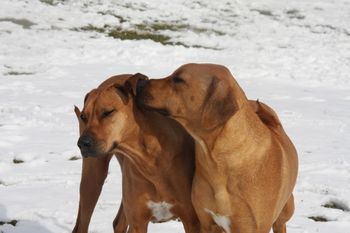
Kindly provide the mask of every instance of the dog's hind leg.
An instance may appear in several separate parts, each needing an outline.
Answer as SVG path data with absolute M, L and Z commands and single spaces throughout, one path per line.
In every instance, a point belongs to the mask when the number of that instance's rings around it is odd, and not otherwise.
M 273 225 L 273 232 L 276 233 L 286 233 L 286 223 L 292 216 L 294 212 L 294 198 L 292 193 L 291 195 L 281 212 L 279 216 Z
M 92 214 L 100 194 L 106 177 L 108 172 L 108 166 L 112 155 L 96 158 L 83 158 L 82 173 L 80 187 L 80 194 L 79 207 L 78 214 L 75 226 L 72 232 L 75 233 L 88 233 L 88 228 Z
M 200 231 L 200 226 L 199 221 L 196 215 L 192 214 L 187 214 L 185 213 L 184 215 L 180 216 L 182 223 L 184 227 L 186 233 L 199 233 Z M 194 213 L 194 209 L 193 212 L 191 211 L 188 212 Z
M 121 199 L 121 203 L 117 214 L 113 222 L 113 225 L 114 233 L 124 233 L 126 232 L 128 227 L 128 223 L 124 212 L 122 200 Z

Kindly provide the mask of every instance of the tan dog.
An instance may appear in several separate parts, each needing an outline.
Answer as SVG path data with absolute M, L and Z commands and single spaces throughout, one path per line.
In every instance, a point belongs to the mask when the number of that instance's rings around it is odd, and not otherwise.
M 143 75 L 138 74 L 133 76 L 128 75 L 116 76 L 107 80 L 98 87 L 87 94 L 83 110 L 81 113 L 77 107 L 75 111 L 79 119 L 81 136 L 78 143 L 83 156 L 83 168 L 80 192 L 79 212 L 76 225 L 73 232 L 87 232 L 90 219 L 107 173 L 109 161 L 114 153 L 118 154 L 118 159 L 122 168 L 123 196 L 122 204 L 113 223 L 115 232 L 125 232 L 129 225 L 128 232 L 133 233 L 140 233 L 147 232 L 148 221 L 161 222 L 180 217 L 187 233 L 199 233 L 199 222 L 191 202 L 191 188 L 194 170 L 194 141 L 178 123 L 157 113 L 145 111 L 137 107 L 134 100 L 133 87 L 139 79 L 145 79 Z
M 275 233 L 286 233 L 286 223 L 294 213 L 294 204 L 292 192 L 296 181 L 298 165 L 297 158 L 297 153 L 292 143 L 285 133 L 277 116 L 271 108 L 258 102 L 249 102 L 247 98 L 227 68 L 219 65 L 209 64 L 188 64 L 181 67 L 168 77 L 159 80 L 141 81 L 138 85 L 138 90 L 137 98 L 146 106 L 178 121 L 194 138 L 196 142 L 196 170 L 193 183 L 192 200 L 201 223 L 201 232 L 209 232 L 215 223 L 228 233 L 268 233 L 272 226 Z

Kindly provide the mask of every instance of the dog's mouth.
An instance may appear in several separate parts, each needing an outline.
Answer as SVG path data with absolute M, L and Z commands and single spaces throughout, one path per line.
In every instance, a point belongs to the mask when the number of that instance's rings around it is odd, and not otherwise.
M 111 154 L 116 153 L 117 148 L 118 150 L 119 144 L 117 141 L 114 141 L 111 147 L 106 154 Z
M 156 112 L 162 115 L 167 117 L 170 116 L 170 113 L 168 109 L 166 108 L 158 108 L 149 106 L 148 103 L 150 101 L 154 98 L 153 97 L 147 94 L 142 94 L 141 96 L 139 95 L 136 96 L 136 100 L 138 107 L 145 110 L 150 111 Z
M 81 153 L 82 157 L 86 158 L 91 157 L 100 157 L 101 155 L 101 154 L 95 151 L 87 150 L 81 150 Z
M 111 151 L 112 151 L 118 148 L 119 144 L 118 142 L 114 141 L 110 150 Z
M 115 140 L 112 145 L 110 149 L 106 152 L 99 149 L 100 147 L 95 148 L 88 150 L 81 150 L 81 153 L 84 158 L 93 157 L 95 158 L 100 157 L 106 156 L 114 153 L 116 149 L 117 149 L 119 144 Z

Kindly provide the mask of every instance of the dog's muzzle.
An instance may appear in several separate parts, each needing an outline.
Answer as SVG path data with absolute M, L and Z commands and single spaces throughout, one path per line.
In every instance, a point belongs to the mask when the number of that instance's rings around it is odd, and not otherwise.
M 83 134 L 79 139 L 77 143 L 77 144 L 80 149 L 81 153 L 83 157 L 89 157 L 87 156 L 96 157 L 97 155 L 97 146 L 95 140 L 92 136 L 91 134 Z

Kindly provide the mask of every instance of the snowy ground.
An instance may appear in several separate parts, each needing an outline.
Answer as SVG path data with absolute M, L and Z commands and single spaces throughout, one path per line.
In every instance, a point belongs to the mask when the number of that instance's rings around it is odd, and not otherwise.
M 206 62 L 219 63 L 228 66 L 251 99 L 258 98 L 275 108 L 299 151 L 300 165 L 299 178 L 295 189 L 296 212 L 288 227 L 290 233 L 341 233 L 350 232 L 350 2 L 346 0 L 298 0 L 282 1 L 276 0 L 258 1 L 246 0 L 226 1 L 146 0 L 141 3 L 135 0 L 115 1 L 1 0 L 0 5 L 0 233 L 59 233 L 72 231 L 77 213 L 81 160 L 69 160 L 74 156 L 80 156 L 76 143 L 78 136 L 77 122 L 73 110 L 73 105 L 82 106 L 84 94 L 113 74 L 142 72 L 154 78 L 166 76 L 184 62 Z M 91 232 L 112 232 L 111 224 L 117 210 L 121 195 L 119 168 L 115 159 L 110 165 L 110 173 L 92 219 Z M 168 36 L 165 45 L 149 40 L 122 40 L 106 36 L 114 28 L 121 30 L 144 30 Z M 181 224 L 176 222 L 150 225 L 150 232 L 183 232 Z M 314 221 L 308 217 L 323 217 L 327 222 Z M 12 220 L 18 220 L 17 224 L 6 224 Z M 152 30 L 146 25 L 153 25 Z

